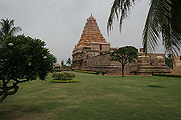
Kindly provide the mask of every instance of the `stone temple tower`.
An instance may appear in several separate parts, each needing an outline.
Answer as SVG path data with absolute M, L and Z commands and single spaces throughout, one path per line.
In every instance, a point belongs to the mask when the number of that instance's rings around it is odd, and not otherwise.
M 102 35 L 95 18 L 91 15 L 87 20 L 82 34 L 80 39 L 78 43 L 75 47 L 72 54 L 73 58 L 73 68 L 74 70 L 79 69 L 77 70 L 94 71 L 103 71 L 109 74 L 120 74 L 121 69 L 121 65 L 120 63 L 115 61 L 111 61 L 111 58 L 110 53 L 111 53 L 118 48 L 114 48 L 110 47 L 110 43 L 106 42 L 105 38 Z M 144 52 L 139 52 L 138 55 L 138 60 L 132 63 L 127 64 L 125 68 L 125 74 L 150 75 L 154 72 L 159 73 L 168 73 L 170 72 L 169 68 L 165 65 L 165 56 L 164 54 L 156 53 L 147 53 L 146 57 Z
M 84 29 L 79 42 L 78 43 L 75 47 L 72 54 L 73 58 L 73 67 L 76 69 L 81 69 L 82 65 L 83 59 L 90 57 L 97 56 L 110 51 L 110 43 L 106 42 L 105 37 L 104 39 L 103 35 L 102 35 L 95 18 L 91 15 L 87 20 L 86 24 L 85 25 Z

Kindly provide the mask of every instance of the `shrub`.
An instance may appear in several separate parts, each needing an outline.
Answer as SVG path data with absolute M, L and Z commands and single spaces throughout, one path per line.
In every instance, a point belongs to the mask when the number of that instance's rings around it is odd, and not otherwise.
M 96 72 L 90 71 L 86 71 L 74 70 L 74 72 L 77 72 L 90 74 L 98 74 Z
M 102 71 L 96 71 L 96 73 L 98 76 L 101 72 Z
M 53 77 L 54 80 L 72 80 L 75 76 L 75 74 L 68 72 L 56 72 L 58 73 L 54 73 L 52 77 Z
M 160 76 L 173 77 L 177 77 L 181 78 L 181 75 L 168 74 L 160 73 L 154 73 L 151 75 L 156 76 Z
M 103 71 L 101 72 L 103 76 L 108 72 Z
M 74 72 L 78 72 L 83 73 L 92 74 L 99 75 L 101 73 L 103 75 L 105 75 L 107 73 L 103 71 L 95 71 L 97 72 L 91 71 L 83 71 L 77 70 L 73 70 Z
M 107 73 L 105 71 L 96 71 L 96 74 L 99 75 L 101 73 L 103 76 Z
M 72 80 L 53 80 L 53 82 L 58 83 L 74 83 L 79 81 L 74 79 Z

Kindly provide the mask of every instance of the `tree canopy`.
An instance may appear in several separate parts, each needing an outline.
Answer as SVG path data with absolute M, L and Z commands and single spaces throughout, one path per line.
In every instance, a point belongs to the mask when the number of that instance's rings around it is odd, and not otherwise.
M 61 66 L 64 66 L 64 60 L 61 61 Z
M 0 49 L 0 102 L 2 102 L 8 95 L 12 95 L 16 93 L 17 92 L 19 88 L 18 84 L 32 80 L 36 80 L 38 78 L 41 80 L 45 80 L 47 74 L 53 70 L 53 64 L 56 60 L 55 58 L 45 46 L 45 42 L 42 41 L 38 39 L 32 39 L 31 37 L 27 37 L 23 35 L 20 35 L 16 37 L 13 36 L 9 37 L 4 41 L 2 43 Z
M 122 47 L 117 50 L 115 50 L 112 54 L 111 52 L 112 59 L 113 61 L 117 61 L 121 63 L 122 69 L 122 75 L 124 78 L 124 74 L 125 66 L 126 64 L 132 62 L 138 58 L 138 51 L 135 47 L 129 46 L 124 46 L 126 47 Z
M 70 58 L 69 57 L 66 63 L 66 64 L 71 65 L 71 63 L 72 63 Z

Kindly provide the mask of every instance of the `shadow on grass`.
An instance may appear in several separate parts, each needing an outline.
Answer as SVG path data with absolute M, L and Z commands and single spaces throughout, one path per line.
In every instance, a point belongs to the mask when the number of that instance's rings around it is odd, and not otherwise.
M 13 120 L 21 116 L 31 113 L 42 113 L 43 111 L 42 107 L 38 105 L 37 107 L 37 105 L 31 106 L 12 105 L 13 106 L 8 106 L 5 108 L 0 110 L 0 120 L 8 120 L 6 119 L 11 120 Z
M 155 88 L 165 88 L 167 87 L 156 85 L 147 85 L 148 87 Z

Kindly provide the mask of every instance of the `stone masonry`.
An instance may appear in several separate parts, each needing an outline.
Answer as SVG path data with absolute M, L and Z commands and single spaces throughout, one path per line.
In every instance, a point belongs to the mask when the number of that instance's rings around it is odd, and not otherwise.
M 172 74 L 180 74 L 181 76 L 181 56 L 175 56 L 174 61 L 175 59 L 173 67 Z
M 109 74 L 120 74 L 121 70 L 121 66 L 119 62 L 111 61 L 110 53 L 117 49 L 110 46 L 110 43 L 106 42 L 105 38 L 102 35 L 95 18 L 91 15 L 87 20 L 87 23 L 86 23 L 80 40 L 73 50 L 73 55 L 72 53 L 73 59 L 73 69 L 79 70 L 94 71 L 104 71 L 108 73 Z M 169 68 L 165 65 L 165 56 L 164 54 L 152 53 L 148 53 L 146 57 L 144 51 L 140 51 L 138 54 L 138 59 L 136 62 L 128 64 L 125 69 L 125 74 L 130 74 L 147 75 L 153 73 L 151 72 L 164 73 L 168 73 L 170 72 Z

